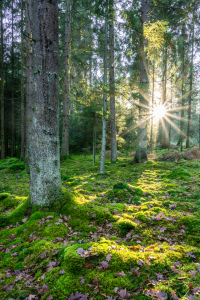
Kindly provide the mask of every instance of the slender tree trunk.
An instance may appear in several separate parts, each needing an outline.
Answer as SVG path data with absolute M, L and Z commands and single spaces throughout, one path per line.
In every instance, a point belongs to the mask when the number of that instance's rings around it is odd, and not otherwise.
M 140 62 L 140 88 L 141 92 L 139 102 L 139 123 L 137 137 L 136 153 L 134 158 L 134 162 L 139 163 L 145 160 L 147 160 L 147 122 L 144 115 L 145 113 L 148 109 L 148 101 L 142 96 L 143 94 L 147 95 L 149 86 L 148 73 L 147 75 L 148 70 L 146 54 L 144 51 L 144 45 L 148 46 L 147 45 L 147 40 L 144 40 L 143 33 L 144 22 L 148 22 L 149 0 L 142 0 L 141 3 L 141 11 L 142 31 L 140 45 L 140 57 L 141 55 Z
M 151 121 L 151 126 L 150 141 L 150 153 L 154 152 L 153 151 L 153 124 L 154 126 L 153 121 L 154 119 L 152 114 Z M 155 77 L 154 62 L 153 63 L 153 76 L 152 82 L 153 80 L 152 85 L 152 112 L 153 114 L 154 104 L 154 87 L 155 81 L 154 83 L 155 78 L 154 77 Z
M 110 50 L 109 69 L 109 75 L 110 95 L 110 104 L 111 124 L 111 162 L 116 162 L 117 158 L 117 151 L 116 130 L 116 119 L 115 98 L 115 75 L 114 70 L 115 72 L 114 61 L 114 0 L 110 0 L 109 7 L 109 46 Z
M 185 44 L 184 40 L 185 34 L 185 25 L 184 23 L 182 30 L 183 47 L 182 52 L 182 84 L 181 88 L 182 96 L 181 106 L 183 107 L 184 105 L 184 81 L 185 65 Z M 180 143 L 181 153 L 183 150 L 183 121 L 182 121 L 184 117 L 184 111 L 185 110 L 181 109 L 181 113 L 180 128 Z
M 167 67 L 168 55 L 167 57 L 168 53 L 167 48 L 166 46 L 164 57 L 164 65 L 163 82 L 163 103 L 165 106 L 167 99 Z M 167 127 L 165 119 L 163 117 L 163 126 L 164 124 L 163 133 L 163 144 L 164 148 L 167 148 L 167 134 L 166 125 Z
M 170 116 L 169 119 L 170 119 L 169 128 L 169 146 L 167 147 L 171 148 L 171 132 L 172 128 L 171 123 L 172 120 Z M 173 98 L 173 88 L 172 87 L 173 87 L 172 83 L 173 79 L 173 77 L 171 77 L 171 97 L 170 109 L 172 109 L 172 105 L 173 101 L 172 102 Z
M 199 150 L 200 148 L 200 111 L 199 113 Z
M 27 0 L 25 4 L 26 20 L 26 56 L 27 54 L 26 63 L 26 125 L 28 126 L 29 123 L 31 119 L 32 107 L 32 90 L 33 92 L 32 85 L 33 70 L 32 63 L 32 31 L 31 29 L 32 17 L 31 0 Z M 25 158 L 27 167 L 29 172 L 29 133 L 27 129 L 26 131 L 26 145 L 25 154 L 26 154 Z
M 31 103 L 32 107 L 31 116 L 28 123 L 29 158 L 30 176 L 30 189 L 31 203 L 42 206 L 48 205 L 61 197 L 60 157 L 59 150 L 59 103 L 58 60 L 59 49 L 58 44 L 58 0 L 35 0 L 31 2 L 31 8 L 32 14 L 31 18 L 32 24 L 33 52 L 32 56 L 33 60 L 33 73 L 32 78 L 33 84 L 32 99 Z
M 12 39 L 11 56 L 11 67 L 12 71 L 11 80 L 11 92 L 12 90 L 11 96 L 12 100 L 11 105 L 11 157 L 15 156 L 14 155 L 14 149 L 15 125 L 15 112 L 14 107 L 15 103 L 14 98 L 14 24 L 13 7 L 13 0 L 12 1 L 12 30 L 11 28 L 12 34 Z
M 63 126 L 62 143 L 61 156 L 69 156 L 69 116 L 70 90 L 70 48 L 71 30 L 71 26 L 70 21 L 71 23 L 70 16 L 71 11 L 70 4 L 70 0 L 66 0 L 66 4 L 65 31 L 65 68 L 64 85 L 64 89 L 63 110 Z
M 1 58 L 1 159 L 5 159 L 5 129 L 4 118 L 5 120 L 4 111 L 4 52 L 3 35 L 3 2 L 1 2 L 1 50 L 0 54 Z
M 190 144 L 189 137 L 190 139 L 190 131 L 191 115 L 191 111 L 192 97 L 193 81 L 193 64 L 194 48 L 194 10 L 193 12 L 193 25 L 192 42 L 192 51 L 191 55 L 192 55 L 191 59 L 190 70 L 190 91 L 188 105 L 188 118 L 187 135 L 186 144 L 186 148 L 189 148 Z
M 105 21 L 105 30 L 104 49 L 104 78 L 103 83 L 104 81 L 104 85 L 103 90 L 104 88 L 103 97 L 103 117 L 102 136 L 101 155 L 101 161 L 100 170 L 100 174 L 105 174 L 105 160 L 106 142 L 106 131 L 107 113 L 107 90 L 106 92 L 107 86 L 107 59 L 108 35 L 108 31 L 107 16 L 106 14 Z
M 24 98 L 24 48 L 23 23 L 24 22 L 23 15 L 23 3 L 21 3 L 21 153 L 20 155 L 22 160 L 26 159 L 25 158 L 25 115 Z
M 96 113 L 94 113 L 94 119 L 93 134 L 93 168 L 95 166 L 95 162 L 96 150 Z

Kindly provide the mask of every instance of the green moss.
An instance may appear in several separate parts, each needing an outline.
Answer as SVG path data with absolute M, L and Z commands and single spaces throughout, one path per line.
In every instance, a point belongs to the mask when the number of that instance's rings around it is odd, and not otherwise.
M 115 184 L 114 183 L 113 189 L 129 189 L 129 188 L 128 184 L 127 184 L 123 182 L 119 182 Z
M 18 162 L 20 163 L 11 164 L 13 165 L 9 166 L 9 170 L 11 171 L 15 171 L 24 170 L 25 168 L 26 167 L 24 162 Z
M 0 201 L 5 199 L 11 196 L 10 195 L 9 193 L 8 193 L 0 193 Z
M 120 233 L 123 235 L 127 234 L 130 230 L 135 229 L 137 226 L 138 225 L 131 220 L 123 217 L 119 217 L 118 221 L 116 223 L 115 227 L 119 228 L 120 229 Z
M 177 167 L 173 169 L 173 170 L 166 174 L 162 175 L 163 178 L 175 179 L 179 178 L 182 179 L 186 179 L 190 177 L 191 177 L 191 175 L 189 171 L 187 171 L 180 167 Z
M 52 238 L 53 239 L 56 237 L 65 237 L 69 232 L 69 231 L 64 224 L 60 224 L 62 225 L 57 226 L 59 225 L 53 225 L 50 227 L 46 227 L 41 234 L 41 236 L 48 237 Z
M 82 258 L 76 251 L 76 250 L 81 247 L 78 245 L 73 245 L 75 246 L 68 247 L 64 250 L 63 257 L 64 264 L 67 270 L 73 273 L 74 274 L 79 274 L 85 263 L 85 258 Z M 87 250 L 89 246 L 88 244 L 83 244 L 80 246 L 86 250 Z
M 29 207 L 30 207 L 30 197 L 28 197 L 28 198 L 18 205 L 13 212 L 10 213 L 6 219 L 10 224 L 16 224 L 16 222 L 18 222 L 22 220 L 25 216 Z

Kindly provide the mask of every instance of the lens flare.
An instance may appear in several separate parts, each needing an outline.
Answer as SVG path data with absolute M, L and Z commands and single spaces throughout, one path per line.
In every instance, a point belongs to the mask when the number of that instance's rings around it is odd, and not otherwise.
M 153 117 L 158 120 L 163 118 L 166 114 L 166 109 L 164 105 L 160 104 L 160 105 L 155 106 L 153 110 Z

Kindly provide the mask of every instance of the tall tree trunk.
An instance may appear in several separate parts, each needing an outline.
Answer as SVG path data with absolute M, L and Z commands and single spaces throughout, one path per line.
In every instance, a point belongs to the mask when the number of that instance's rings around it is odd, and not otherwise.
M 184 104 L 184 81 L 185 65 L 185 44 L 184 40 L 185 36 L 185 24 L 183 24 L 182 31 L 182 39 L 183 43 L 182 52 L 182 85 L 181 87 L 182 97 L 181 105 L 183 108 Z M 182 119 L 184 118 L 184 111 L 185 110 L 181 109 L 181 113 L 180 128 L 180 143 L 181 151 L 182 153 L 183 147 L 183 123 Z
M 103 84 L 104 82 L 103 91 L 103 117 L 102 136 L 101 155 L 101 161 L 100 170 L 100 174 L 105 174 L 105 160 L 106 142 L 106 130 L 107 112 L 107 90 L 106 92 L 107 86 L 107 56 L 108 38 L 108 31 L 107 16 L 106 14 L 105 21 L 105 30 L 104 49 L 104 77 Z
M 147 75 L 148 70 L 146 54 L 144 51 L 144 45 L 147 46 L 147 40 L 144 40 L 143 31 L 145 22 L 148 22 L 149 0 L 142 0 L 141 3 L 141 15 L 142 29 L 140 45 L 140 57 L 141 55 L 140 62 L 140 88 L 141 92 L 139 100 L 139 123 L 137 137 L 136 153 L 134 158 L 134 162 L 139 163 L 145 160 L 147 160 L 147 122 L 145 119 L 144 113 L 147 111 L 148 105 L 149 105 L 147 100 L 141 95 L 147 95 L 149 86 L 148 73 Z
M 21 1 L 21 152 L 20 156 L 23 161 L 25 157 L 25 115 L 24 98 L 24 42 L 23 23 L 24 22 L 23 15 L 23 4 Z
M 200 148 L 200 112 L 199 114 L 199 150 Z
M 193 81 L 193 64 L 194 48 L 194 10 L 193 12 L 193 24 L 192 41 L 192 51 L 191 55 L 192 55 L 191 59 L 190 70 L 190 91 L 188 105 L 188 118 L 187 135 L 186 144 L 186 148 L 189 148 L 190 144 L 189 137 L 190 139 L 190 131 L 191 115 L 191 111 L 192 97 Z
M 168 147 L 171 148 L 171 134 L 172 128 L 171 124 L 172 120 L 170 116 L 169 119 L 170 119 L 169 128 L 169 143 Z M 173 77 L 171 77 L 171 100 L 169 109 L 172 109 L 173 97 L 173 89 L 172 86 L 173 88 L 172 82 L 173 84 Z
M 33 75 L 32 108 L 31 117 L 28 123 L 29 158 L 30 176 L 30 189 L 31 203 L 42 206 L 48 205 L 61 197 L 60 157 L 59 150 L 59 110 L 58 55 L 59 50 L 58 43 L 58 0 L 36 0 L 32 0 L 31 5 L 32 17 L 31 15 L 32 25 L 33 51 Z
M 155 81 L 154 83 L 155 79 L 155 74 L 154 63 L 153 61 L 153 65 L 152 67 L 153 71 L 152 86 L 152 106 L 151 111 L 152 109 L 152 113 L 153 115 L 154 105 L 154 89 Z M 151 121 L 151 126 L 150 141 L 150 153 L 154 152 L 153 151 L 153 121 L 154 119 L 152 114 Z
M 94 111 L 94 117 L 93 132 L 93 168 L 95 166 L 95 162 L 96 150 L 96 114 Z
M 32 18 L 31 1 L 33 0 L 27 0 L 25 4 L 26 20 L 26 56 L 27 54 L 26 63 L 26 125 L 28 126 L 29 123 L 31 118 L 32 108 L 32 90 L 33 92 L 32 85 L 33 70 L 32 63 L 32 33 L 31 28 Z M 29 172 L 29 134 L 27 129 L 26 131 L 26 147 L 25 152 L 26 156 L 25 157 L 27 167 Z
M 109 46 L 110 50 L 109 69 L 109 75 L 110 95 L 110 104 L 111 124 L 111 162 L 116 162 L 117 158 L 117 151 L 116 130 L 116 120 L 115 99 L 115 75 L 114 70 L 115 72 L 114 61 L 114 0 L 110 0 L 109 7 Z
M 70 48 L 71 30 L 71 26 L 70 21 L 71 23 L 70 16 L 71 11 L 70 4 L 70 0 L 66 0 L 66 4 L 65 31 L 65 68 L 64 85 L 64 89 L 63 110 L 63 124 L 62 143 L 61 156 L 69 156 L 69 111 L 70 95 L 69 97 L 70 91 Z
M 12 71 L 11 80 L 11 96 L 12 100 L 11 105 L 11 157 L 15 156 L 14 155 L 14 149 L 15 125 L 15 112 L 14 107 L 15 103 L 14 98 L 14 24 L 13 7 L 13 0 L 12 1 L 12 34 L 12 39 L 11 56 L 11 67 Z
M 164 65 L 163 82 L 163 103 L 165 106 L 167 99 L 167 62 L 168 58 L 167 54 L 168 56 L 167 45 L 165 50 L 164 57 Z M 166 122 L 164 118 L 163 119 L 163 146 L 166 150 L 168 142 L 167 140 L 167 137 Z
M 4 52 L 3 35 L 3 0 L 1 3 L 1 53 L 0 51 L 1 55 L 0 54 L 1 58 L 1 159 L 5 159 L 5 135 L 4 112 Z

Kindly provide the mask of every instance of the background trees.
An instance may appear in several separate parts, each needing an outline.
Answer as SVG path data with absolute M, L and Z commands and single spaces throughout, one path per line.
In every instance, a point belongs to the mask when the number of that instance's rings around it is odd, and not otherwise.
M 106 97 L 111 100 L 111 107 L 108 106 L 107 117 L 106 150 L 112 150 L 112 161 L 116 161 L 116 149 L 132 151 L 138 150 L 139 136 L 144 136 L 143 144 L 152 151 L 155 146 L 169 147 L 178 144 L 179 147 L 197 144 L 199 137 L 196 129 L 198 125 L 198 91 L 197 87 L 199 63 L 198 55 L 199 51 L 199 39 L 198 35 L 199 25 L 198 15 L 199 5 L 198 1 L 151 1 L 147 2 L 137 1 L 102 1 L 98 0 L 92 1 L 72 0 L 59 2 L 59 99 L 60 103 L 59 126 L 61 145 L 61 154 L 69 156 L 69 152 L 92 151 L 94 143 L 97 150 L 101 150 L 103 115 L 103 103 Z M 1 6 L 1 130 L 1 157 L 10 156 L 17 156 L 23 159 L 28 151 L 28 137 L 25 133 L 31 108 L 29 98 L 32 94 L 31 60 L 32 40 L 30 29 L 30 12 L 25 12 L 26 3 L 18 0 L 7 0 Z M 107 50 L 109 85 L 105 85 L 104 75 L 105 30 L 105 12 L 108 12 L 108 40 Z M 167 112 L 164 118 L 158 121 L 152 111 L 159 104 L 165 104 Z M 149 8 L 143 23 L 143 30 L 141 23 L 141 8 L 148 4 Z M 98 121 L 94 127 L 94 115 L 96 115 Z M 141 42 L 144 36 L 144 52 Z M 145 76 L 141 76 L 141 70 L 145 72 Z M 141 122 L 142 117 L 146 125 Z

